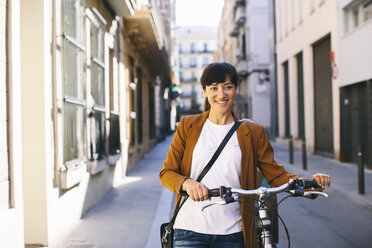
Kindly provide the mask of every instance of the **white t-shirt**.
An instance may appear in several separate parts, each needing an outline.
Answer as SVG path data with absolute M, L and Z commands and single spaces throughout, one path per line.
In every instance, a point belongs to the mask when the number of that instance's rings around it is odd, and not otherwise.
M 209 207 L 202 211 L 203 206 L 210 204 L 213 201 L 220 201 L 222 199 L 213 197 L 211 201 L 194 202 L 190 197 L 179 211 L 174 226 L 175 229 L 182 229 L 189 230 L 200 233 L 220 235 L 223 234 L 230 234 L 242 231 L 242 224 L 241 219 L 240 204 L 236 202 L 225 205 L 214 205 Z M 221 186 L 240 188 L 241 160 L 241 152 L 236 132 L 234 133 L 213 165 L 201 182 L 208 188 L 218 188 Z M 190 178 L 196 180 L 202 170 L 207 164 L 234 123 L 223 125 L 219 125 L 212 123 L 208 118 L 203 127 L 199 138 L 196 144 L 193 152 Z

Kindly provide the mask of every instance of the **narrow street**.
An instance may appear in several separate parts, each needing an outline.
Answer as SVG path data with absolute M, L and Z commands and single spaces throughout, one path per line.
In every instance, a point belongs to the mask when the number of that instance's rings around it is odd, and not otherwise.
M 68 237 L 60 241 L 54 248 L 99 248 L 119 247 L 132 248 L 160 248 L 159 229 L 161 223 L 169 220 L 174 202 L 173 194 L 160 185 L 158 174 L 173 136 L 168 136 L 165 140 L 157 145 L 134 169 L 129 172 L 127 177 L 120 186 L 113 189 L 94 207 L 84 216 Z M 314 155 L 308 155 L 308 171 L 302 171 L 300 161 L 301 152 L 295 151 L 295 161 L 294 165 L 286 165 L 287 170 L 302 176 L 310 177 L 314 171 L 328 173 L 332 176 L 332 186 L 325 191 L 330 195 L 328 199 L 320 198 L 313 200 L 298 198 L 290 198 L 280 204 L 279 213 L 286 223 L 291 239 L 291 247 L 368 247 L 370 243 L 370 235 L 372 231 L 372 189 L 372 171 L 366 171 L 366 196 L 357 195 L 356 165 L 341 163 L 334 160 Z M 288 150 L 284 147 L 273 144 L 277 161 L 287 164 L 288 160 Z M 282 225 L 280 223 L 280 247 L 287 247 L 287 239 Z
M 372 171 L 365 171 L 366 182 L 365 189 L 366 193 L 363 197 L 358 194 L 357 167 L 355 164 L 351 164 L 341 163 L 335 160 L 330 159 L 315 155 L 307 155 L 308 161 L 308 171 L 303 171 L 302 168 L 301 152 L 295 150 L 294 157 L 294 165 L 288 165 L 289 157 L 287 148 L 274 145 L 275 152 L 277 161 L 285 165 L 288 171 L 301 176 L 310 177 L 313 173 L 320 172 L 326 173 L 330 175 L 332 180 L 331 187 L 324 191 L 330 196 L 326 199 L 321 196 L 314 200 L 302 198 L 289 198 L 283 201 L 279 207 L 279 214 L 283 219 L 288 229 L 291 243 L 291 247 L 317 247 L 338 248 L 361 247 L 369 247 L 371 242 L 372 224 Z M 288 243 L 284 228 L 280 223 L 280 232 L 279 243 L 281 248 L 288 247 Z M 279 200 L 287 195 L 283 194 L 277 199 Z

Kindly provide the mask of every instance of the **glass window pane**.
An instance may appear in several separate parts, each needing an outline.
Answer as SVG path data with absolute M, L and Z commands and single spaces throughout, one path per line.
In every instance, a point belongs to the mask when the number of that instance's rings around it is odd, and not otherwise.
M 110 114 L 110 154 L 114 155 L 120 153 L 120 130 L 119 115 L 111 113 Z
M 359 13 L 358 9 L 354 9 L 352 12 L 353 20 L 353 27 L 357 27 L 359 24 Z
M 65 102 L 64 107 L 64 161 L 65 163 L 69 161 L 85 157 L 86 153 L 86 145 L 85 128 L 86 122 L 85 107 Z
M 98 159 L 102 158 L 106 154 L 105 151 L 105 136 L 106 138 L 105 129 L 105 112 L 95 111 L 93 116 L 94 120 L 92 121 L 91 122 L 91 131 L 92 129 L 91 138 L 91 151 L 90 158 L 93 159 Z
M 74 45 L 66 40 L 64 40 L 63 47 L 63 55 L 64 77 L 64 93 L 66 97 L 71 97 L 82 100 L 86 99 L 85 94 L 85 72 L 84 68 L 85 64 L 84 61 L 85 53 L 78 48 Z
M 64 0 L 63 3 L 63 29 L 64 34 L 71 37 L 75 39 L 78 43 L 83 44 L 85 43 L 85 27 L 84 23 L 85 11 L 85 1 L 83 0 Z
M 368 3 L 364 5 L 364 21 L 366 21 L 372 18 L 372 1 L 369 1 Z
M 103 107 L 105 106 L 105 95 L 104 72 L 104 68 L 93 62 L 91 68 L 91 92 L 93 97 L 95 101 L 95 104 L 100 106 Z

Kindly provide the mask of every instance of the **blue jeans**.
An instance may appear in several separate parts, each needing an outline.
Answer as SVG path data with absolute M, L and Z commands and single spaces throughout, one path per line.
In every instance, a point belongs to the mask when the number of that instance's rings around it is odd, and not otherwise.
M 174 229 L 174 235 L 173 244 L 174 248 L 183 248 L 187 247 L 192 248 L 207 248 L 211 247 L 216 248 L 244 248 L 244 241 L 243 232 L 233 233 L 235 234 L 221 235 L 214 235 L 197 233 L 192 231 L 185 230 L 179 229 Z

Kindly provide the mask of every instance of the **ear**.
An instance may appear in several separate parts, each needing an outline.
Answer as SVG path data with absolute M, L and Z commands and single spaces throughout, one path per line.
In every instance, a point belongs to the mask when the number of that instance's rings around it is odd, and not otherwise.
M 204 96 L 204 97 L 208 98 L 207 97 L 206 89 L 202 88 Z

